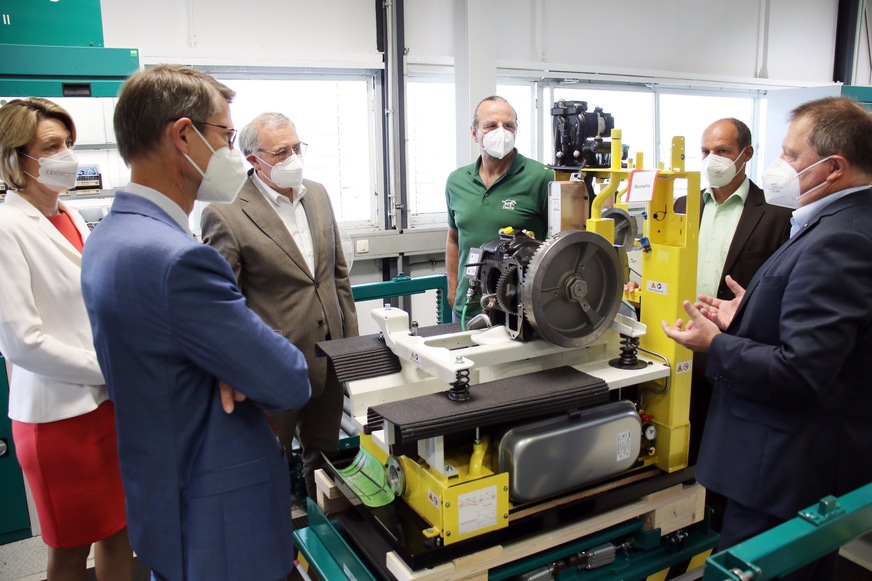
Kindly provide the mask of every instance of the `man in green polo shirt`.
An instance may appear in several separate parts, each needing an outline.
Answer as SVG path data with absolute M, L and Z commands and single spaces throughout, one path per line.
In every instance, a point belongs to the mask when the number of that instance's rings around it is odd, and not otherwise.
M 473 164 L 459 168 L 449 175 L 446 186 L 446 199 L 448 211 L 448 230 L 446 254 L 446 267 L 448 274 L 448 299 L 453 308 L 456 320 L 460 320 L 466 304 L 465 321 L 480 312 L 479 296 L 473 297 L 467 306 L 468 279 L 462 275 L 471 248 L 476 248 L 497 237 L 500 229 L 507 227 L 532 231 L 537 239 L 544 239 L 547 234 L 547 191 L 549 182 L 554 180 L 554 173 L 539 162 L 524 157 L 513 147 L 517 125 L 517 113 L 503 97 L 491 96 L 481 101 L 476 108 L 471 127 L 471 136 L 480 149 L 480 157 Z

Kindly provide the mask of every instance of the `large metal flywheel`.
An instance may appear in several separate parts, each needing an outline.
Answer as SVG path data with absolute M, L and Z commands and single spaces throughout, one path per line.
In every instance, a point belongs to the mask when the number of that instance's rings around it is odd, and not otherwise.
M 616 251 L 603 236 L 584 231 L 571 230 L 559 233 L 545 240 L 536 250 L 524 274 L 521 292 L 521 300 L 525 314 L 537 334 L 544 339 L 564 347 L 584 346 L 596 340 L 608 329 L 619 309 L 623 290 L 620 261 Z

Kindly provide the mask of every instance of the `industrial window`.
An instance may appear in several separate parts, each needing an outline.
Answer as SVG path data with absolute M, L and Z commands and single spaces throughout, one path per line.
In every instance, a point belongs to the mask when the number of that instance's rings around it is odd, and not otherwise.
M 545 163 L 555 163 L 553 142 L 551 108 L 558 100 L 587 102 L 588 112 L 593 112 L 596 107 L 601 107 L 604 113 L 612 114 L 616 128 L 622 130 L 622 143 L 629 147 L 629 154 L 634 160 L 636 152 L 643 153 L 643 164 L 652 168 L 655 162 L 654 117 L 654 95 L 649 91 L 605 89 L 593 88 L 586 84 L 577 84 L 573 82 L 562 81 L 552 88 L 550 101 L 543 109 L 543 141 L 546 145 L 547 158 Z
M 236 79 L 213 73 L 218 78 L 238 93 L 230 107 L 234 125 L 241 129 L 261 112 L 274 111 L 286 114 L 295 124 L 300 139 L 309 145 L 304 160 L 304 177 L 322 183 L 329 193 L 337 220 L 347 229 L 360 228 L 374 228 L 377 223 L 378 195 L 376 157 L 375 116 L 372 104 L 373 79 L 371 75 L 360 75 L 349 78 L 287 79 Z
M 685 94 L 661 94 L 660 99 L 660 159 L 668 159 L 672 136 L 680 135 L 685 137 L 686 153 L 685 168 L 690 171 L 698 171 L 702 170 L 701 141 L 703 132 L 710 124 L 719 119 L 732 117 L 743 121 L 752 131 L 752 144 L 756 147 L 758 141 L 757 134 L 754 130 L 754 100 L 752 96 L 691 95 Z M 750 170 L 757 166 L 751 165 L 748 173 L 754 175 Z
M 751 128 L 755 150 L 762 153 L 762 132 L 765 103 L 757 90 L 738 90 L 729 92 L 695 89 L 668 89 L 652 85 L 603 87 L 573 80 L 554 81 L 544 94 L 551 95 L 549 106 L 560 99 L 588 102 L 588 112 L 599 106 L 614 117 L 615 127 L 622 130 L 622 142 L 629 147 L 630 158 L 635 160 L 636 152 L 643 152 L 643 168 L 656 168 L 661 163 L 668 166 L 673 136 L 685 137 L 685 170 L 690 171 L 701 171 L 700 139 L 705 128 L 719 118 L 734 117 L 743 121 Z M 553 163 L 550 110 L 543 108 L 543 139 L 549 153 L 547 163 Z M 747 170 L 749 175 L 756 176 L 765 163 L 755 154 Z M 682 182 L 677 182 L 675 195 L 683 195 Z
M 409 222 L 413 227 L 442 227 L 446 225 L 445 185 L 448 175 L 457 168 L 455 147 L 456 135 L 455 89 L 452 81 L 433 79 L 410 79 L 406 84 L 407 106 L 407 150 Z M 535 102 L 532 83 L 526 82 L 519 84 L 498 84 L 496 94 L 505 98 L 516 110 L 520 119 L 515 145 L 523 155 L 531 157 L 534 150 L 536 121 Z M 473 111 L 459 113 L 460 117 L 471 121 Z
M 406 88 L 407 106 L 407 121 L 406 125 L 409 222 L 412 226 L 444 225 L 446 220 L 445 183 L 448 174 L 456 168 L 455 147 L 455 105 L 454 84 L 449 82 L 427 81 L 409 81 Z

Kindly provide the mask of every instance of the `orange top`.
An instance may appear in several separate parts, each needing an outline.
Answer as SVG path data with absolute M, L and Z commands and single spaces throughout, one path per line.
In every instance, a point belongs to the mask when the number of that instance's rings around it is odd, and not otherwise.
M 47 216 L 49 220 L 68 241 L 81 253 L 83 249 L 83 242 L 82 237 L 69 215 L 62 210 L 58 216 Z

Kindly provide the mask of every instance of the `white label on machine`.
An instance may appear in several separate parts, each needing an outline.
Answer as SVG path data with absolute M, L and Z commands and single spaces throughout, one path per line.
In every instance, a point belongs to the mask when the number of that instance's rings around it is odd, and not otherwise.
M 549 183 L 548 204 L 548 236 L 559 233 L 561 225 L 562 193 L 561 184 L 553 181 Z
M 467 493 L 458 495 L 458 520 L 459 534 L 464 535 L 472 533 L 481 529 L 493 526 L 497 523 L 497 493 L 496 486 L 494 485 Z
M 631 434 L 629 430 L 617 433 L 617 454 L 616 461 L 620 462 L 629 458 L 631 454 Z
M 653 198 L 656 180 L 660 170 L 633 170 L 630 175 L 628 191 L 624 197 L 623 201 L 636 202 L 650 202 Z
M 676 374 L 686 373 L 692 370 L 692 359 L 687 361 L 679 362 L 676 365 Z
M 471 264 L 473 266 L 466 266 L 464 273 L 467 278 L 474 279 L 478 277 L 479 264 L 481 257 L 481 248 L 471 248 L 468 255 L 467 264 Z
M 665 283 L 651 280 L 647 282 L 646 286 L 646 290 L 652 293 L 664 295 L 668 295 L 668 283 Z

